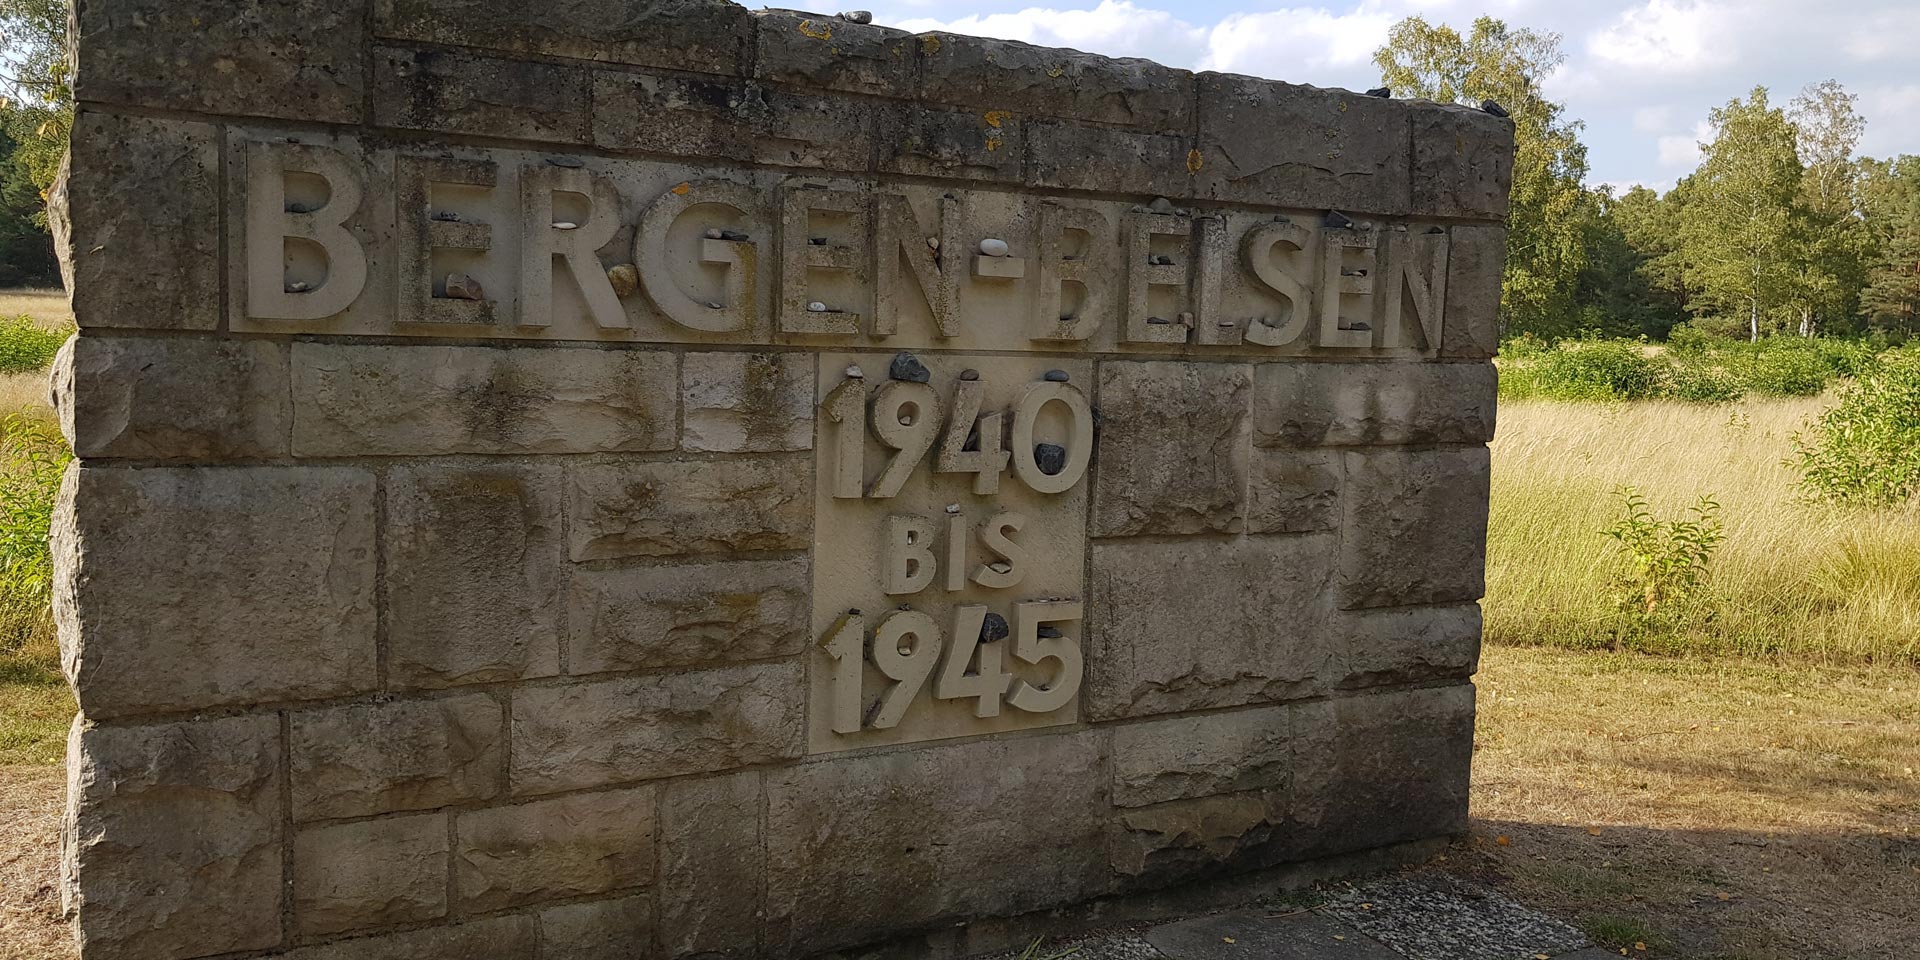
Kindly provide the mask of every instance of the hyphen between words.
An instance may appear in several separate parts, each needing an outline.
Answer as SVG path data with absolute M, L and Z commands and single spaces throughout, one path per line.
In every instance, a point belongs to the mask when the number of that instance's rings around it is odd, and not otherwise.
M 1181 344 L 1285 355 L 1325 352 L 1431 357 L 1440 340 L 1450 235 L 1444 225 L 1387 222 L 1335 211 L 1282 212 L 1060 197 L 904 183 L 896 185 L 650 162 L 493 151 L 471 158 L 430 157 L 287 142 L 244 142 L 244 220 L 232 231 L 236 329 L 436 336 L 660 340 L 857 340 L 982 349 L 1162 349 Z

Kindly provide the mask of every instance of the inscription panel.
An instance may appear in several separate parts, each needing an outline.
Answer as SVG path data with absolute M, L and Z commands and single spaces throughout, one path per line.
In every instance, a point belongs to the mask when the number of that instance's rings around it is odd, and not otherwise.
M 919 357 L 879 353 L 830 353 L 821 355 L 816 435 L 813 649 L 810 655 L 809 747 L 812 753 L 1076 722 L 1084 670 L 1083 636 L 1088 470 L 1093 450 L 1090 361 L 955 355 Z

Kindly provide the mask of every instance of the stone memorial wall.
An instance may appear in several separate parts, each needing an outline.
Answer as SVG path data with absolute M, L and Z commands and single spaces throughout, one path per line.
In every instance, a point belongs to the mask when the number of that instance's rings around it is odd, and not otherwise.
M 1471 110 L 714 2 L 443 0 L 79 0 L 75 21 L 79 113 L 54 219 L 81 332 L 56 367 L 55 399 L 76 455 L 54 528 L 64 663 L 82 706 L 70 740 L 65 886 L 85 960 L 800 957 L 892 944 L 900 957 L 1001 947 L 1069 904 L 1118 903 L 1199 878 L 1407 847 L 1465 826 L 1495 377 L 1492 354 L 1513 140 L 1509 121 Z

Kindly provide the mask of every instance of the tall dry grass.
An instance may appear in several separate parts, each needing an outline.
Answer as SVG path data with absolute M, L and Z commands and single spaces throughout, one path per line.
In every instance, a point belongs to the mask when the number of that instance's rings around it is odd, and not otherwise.
M 1487 637 L 1491 642 L 1600 648 L 1621 646 L 1673 654 L 1803 655 L 1825 660 L 1920 663 L 1920 508 L 1875 511 L 1844 509 L 1801 501 L 1794 469 L 1783 462 L 1792 452 L 1790 437 L 1828 402 L 1822 398 L 1753 399 L 1717 407 L 1660 401 L 1605 405 L 1520 401 L 1503 404 L 1496 438 L 1488 553 Z M 1652 637 L 1623 631 L 1614 579 L 1623 562 L 1617 547 L 1598 533 L 1621 515 L 1618 486 L 1640 487 L 1660 517 L 1677 517 L 1702 494 L 1720 501 L 1727 534 L 1712 567 L 1713 611 L 1682 630 Z

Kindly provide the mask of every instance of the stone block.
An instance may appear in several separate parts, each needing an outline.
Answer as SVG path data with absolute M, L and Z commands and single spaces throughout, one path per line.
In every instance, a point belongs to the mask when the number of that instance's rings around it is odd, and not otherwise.
M 378 702 L 293 712 L 289 714 L 292 811 L 295 821 L 365 816 L 398 811 L 430 809 L 452 804 L 490 799 L 504 790 L 503 709 L 490 695 L 472 694 L 439 699 Z
M 1042 47 L 1019 42 L 938 32 L 919 35 L 921 98 L 975 108 L 1072 118 L 1154 132 L 1188 133 L 1192 125 L 1194 74 L 1137 58 L 1109 58 L 1068 49 Z
M 811 449 L 814 429 L 814 358 L 808 353 L 729 353 L 688 353 L 682 359 L 684 422 L 683 448 L 690 451 L 731 453 L 796 451 Z
M 1515 155 L 1514 122 L 1468 106 L 1416 103 L 1411 111 L 1412 162 L 1411 195 L 1413 214 L 1420 216 L 1494 219 L 1506 217 Z
M 535 141 L 544 144 L 583 144 L 591 141 L 591 86 L 587 68 L 532 61 L 499 59 L 460 51 L 378 47 L 374 48 L 374 123 L 379 126 Z
M 1200 112 L 1197 175 L 1201 195 L 1210 200 L 1385 215 L 1404 215 L 1410 210 L 1407 172 L 1410 162 L 1409 107 L 1404 102 L 1368 97 L 1348 91 L 1285 83 L 1229 74 L 1205 73 L 1198 75 Z
M 764 947 L 772 955 L 802 955 L 872 941 L 905 929 L 928 928 L 981 917 L 1041 910 L 1104 893 L 1108 880 L 1099 819 L 1088 812 L 1104 807 L 1106 778 L 1095 736 L 1084 733 L 922 747 L 914 751 L 852 755 L 768 772 L 767 851 L 768 938 Z
M 425 814 L 306 827 L 295 834 L 293 861 L 293 898 L 296 927 L 302 935 L 322 935 L 444 917 L 447 909 L 448 834 L 446 813 Z
M 655 956 L 651 948 L 655 929 L 653 899 L 642 895 L 617 899 L 562 905 L 546 909 L 540 913 L 541 957 L 545 960 L 631 960 Z
M 553 675 L 559 672 L 564 555 L 557 467 L 502 464 L 485 466 L 427 466 L 394 468 L 387 477 L 386 584 L 389 683 L 402 687 L 436 687 Z
M 118 103 L 162 110 L 237 116 L 258 116 L 314 122 L 357 123 L 362 119 L 366 54 L 366 2 L 322 0 L 248 0 L 236 4 L 222 0 L 118 0 L 75 5 L 73 21 L 76 68 L 73 79 L 74 96 L 78 101 Z
M 681 673 L 525 688 L 516 692 L 512 707 L 511 781 L 516 795 L 545 793 L 718 770 L 797 757 L 803 752 L 805 687 L 799 662 L 782 662 Z
M 1186 197 L 1194 193 L 1194 173 L 1189 169 L 1190 141 L 1185 137 L 1079 124 L 1062 120 L 1039 119 L 1026 122 L 1027 159 L 1026 176 L 1034 186 L 1066 189 L 1093 190 L 1148 196 Z
M 458 924 L 339 940 L 275 955 L 276 960 L 423 960 L 427 958 L 485 958 L 489 960 L 534 960 L 539 949 L 538 922 L 534 916 L 521 914 L 486 918 Z
M 1482 613 L 1478 604 L 1435 605 L 1343 612 L 1338 621 L 1341 635 L 1347 640 L 1347 675 L 1340 685 L 1344 687 L 1363 687 L 1471 677 L 1477 667 L 1482 635 Z
M 1311 695 L 1337 672 L 1338 651 L 1330 635 L 1327 595 L 1336 552 L 1336 537 L 1320 534 L 1291 537 L 1263 537 L 1221 541 L 1096 543 L 1092 549 L 1089 590 L 1087 681 L 1082 700 L 1085 718 L 1103 720 L 1239 705 Z
M 1264 447 L 1299 447 L 1457 443 L 1484 443 L 1492 438 L 1495 426 L 1497 375 L 1490 363 L 1413 362 L 1377 364 L 1280 363 L 1258 365 L 1255 375 L 1254 424 L 1255 444 Z
M 748 956 L 754 951 L 762 908 L 760 893 L 765 879 L 765 857 L 760 826 L 763 791 L 760 773 L 748 772 L 701 780 L 674 782 L 661 787 L 659 853 L 661 861 L 660 930 L 666 956 Z
M 756 162 L 816 170 L 821 169 L 856 172 L 873 170 L 878 120 L 882 113 L 880 102 L 839 96 L 821 96 L 801 91 L 763 85 L 758 87 L 765 110 L 757 130 L 752 157 Z
M 66 904 L 74 913 L 75 936 L 84 955 L 92 960 L 166 960 L 272 947 L 281 943 L 282 836 L 280 809 L 280 723 L 273 714 L 135 727 L 98 727 L 76 720 L 68 745 L 68 806 L 62 846 Z
M 1021 182 L 1025 153 L 1022 117 L 1005 111 L 957 111 L 913 103 L 892 105 L 878 117 L 876 137 L 880 143 L 878 168 L 887 173 L 1006 182 Z
M 1441 356 L 1480 359 L 1491 358 L 1498 348 L 1503 274 L 1506 255 L 1507 231 L 1504 227 L 1457 225 L 1450 229 L 1447 292 L 1447 300 L 1442 329 Z
M 457 814 L 453 866 L 455 891 L 461 910 L 477 912 L 651 885 L 654 874 L 655 791 L 650 788 L 578 794 Z
M 80 458 L 105 458 L 213 460 L 282 457 L 287 454 L 290 415 L 288 361 L 286 345 L 262 341 L 86 337 L 75 338 L 54 364 L 53 390 L 63 432 Z
M 1252 369 L 1246 364 L 1111 361 L 1100 364 L 1098 402 L 1102 425 L 1097 438 L 1092 535 L 1097 536 L 1238 532 L 1243 528 L 1248 474 L 1248 423 L 1252 385 Z
M 374 688 L 375 676 L 374 477 L 367 471 L 341 467 L 156 468 L 139 470 L 76 466 L 70 469 L 53 524 L 54 611 L 60 630 L 63 661 L 84 713 L 92 719 L 353 694 Z
M 807 561 L 796 559 L 575 571 L 571 579 L 568 662 L 570 674 L 683 666 L 724 661 L 749 661 L 798 655 L 808 647 L 811 583 Z
M 1115 728 L 1112 735 L 1113 803 L 1127 807 L 1251 790 L 1284 790 L 1289 784 L 1292 755 L 1293 711 L 1288 707 L 1280 706 L 1130 724 Z
M 858 24 L 837 17 L 796 11 L 771 9 L 754 12 L 757 23 L 756 75 L 760 78 L 804 87 L 903 98 L 913 98 L 917 79 L 916 38 L 903 31 L 873 24 Z
M 752 51 L 753 16 L 741 5 L 723 0 L 670 0 L 635 3 L 630 0 L 577 0 L 561 5 L 523 3 L 516 0 L 375 0 L 375 31 L 380 37 L 492 49 L 509 52 L 659 67 L 713 74 L 741 74 Z
M 765 121 L 766 107 L 759 88 L 742 79 L 710 76 L 680 77 L 606 70 L 595 72 L 593 79 L 593 140 L 596 145 L 610 149 L 721 159 L 748 160 L 753 156 L 754 134 Z
M 1250 476 L 1247 498 L 1247 533 L 1302 533 L 1336 529 L 1340 520 L 1339 498 L 1343 475 L 1342 454 L 1334 450 L 1270 449 L 1256 447 L 1251 451 Z
M 1285 861 L 1288 842 L 1287 795 L 1277 791 L 1256 791 L 1205 797 L 1118 810 L 1109 837 L 1109 863 L 1124 888 L 1153 888 L 1227 869 L 1255 869 Z
M 653 351 L 297 343 L 293 345 L 294 449 L 296 456 L 590 453 L 670 450 L 675 446 L 676 380 L 672 355 Z
M 83 107 L 77 111 L 62 179 L 50 195 L 49 220 L 77 324 L 83 328 L 118 327 L 213 331 L 220 316 L 219 238 L 219 148 L 215 127 L 204 123 L 116 116 Z
M 1485 594 L 1484 571 L 1491 458 L 1485 447 L 1428 450 L 1347 451 L 1346 456 L 1345 518 L 1340 561 L 1341 600 L 1347 608 L 1475 601 Z
M 1327 856 L 1466 831 L 1469 769 L 1473 745 L 1474 687 L 1463 685 L 1361 695 L 1300 706 L 1291 818 L 1300 856 Z
M 812 499 L 810 462 L 795 457 L 763 460 L 712 462 L 648 462 L 581 464 L 572 469 L 568 512 L 572 558 L 577 561 L 637 557 L 688 556 L 741 552 L 805 550 L 811 545 Z

